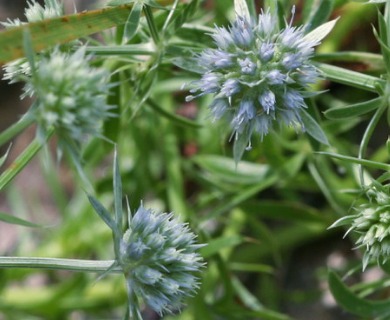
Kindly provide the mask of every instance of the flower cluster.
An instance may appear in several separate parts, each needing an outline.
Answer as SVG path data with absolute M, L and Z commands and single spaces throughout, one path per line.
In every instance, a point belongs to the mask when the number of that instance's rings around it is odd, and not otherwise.
M 314 66 L 309 61 L 314 51 L 313 47 L 319 44 L 319 40 L 312 40 L 305 38 L 303 27 L 294 27 L 289 24 L 283 30 L 279 30 L 277 18 L 267 11 L 260 14 L 257 22 L 253 19 L 238 16 L 230 28 L 217 27 L 212 37 L 217 48 L 206 49 L 196 57 L 197 64 L 205 71 L 201 79 L 192 83 L 191 95 L 187 97 L 187 101 L 205 94 L 215 94 L 214 99 L 210 106 L 214 119 L 226 118 L 230 123 L 236 135 L 244 135 L 248 144 L 253 132 L 257 132 L 263 138 L 272 128 L 274 122 L 296 127 L 303 127 L 300 113 L 302 109 L 306 107 L 302 91 L 319 78 L 319 74 Z
M 204 245 L 194 243 L 196 236 L 191 232 L 187 225 L 182 223 L 171 213 L 156 213 L 141 206 L 132 218 L 129 224 L 129 228 L 124 235 L 120 247 L 121 256 L 120 263 L 125 273 L 129 290 L 143 298 L 144 302 L 158 313 L 171 312 L 180 309 L 184 299 L 189 296 L 193 295 L 198 287 L 198 279 L 195 274 L 204 265 L 201 256 L 195 251 Z
M 378 263 L 385 263 L 390 257 L 390 193 L 389 187 L 384 187 L 378 184 L 367 191 L 367 195 L 370 200 L 368 203 L 361 204 L 356 208 L 357 214 L 344 217 L 335 223 L 334 226 L 338 226 L 344 224 L 351 223 L 351 226 L 347 232 L 354 232 L 360 235 L 356 242 L 357 247 L 365 248 L 365 252 L 363 258 L 363 271 L 371 260 L 376 259 Z
M 28 6 L 25 10 L 25 16 L 28 22 L 35 22 L 40 21 L 46 19 L 58 17 L 64 15 L 64 10 L 63 5 L 58 2 L 58 0 L 44 0 L 44 6 L 42 6 L 38 3 L 34 1 L 29 1 Z M 12 83 L 23 81 L 26 77 L 31 76 L 31 71 L 30 66 L 26 58 L 21 58 L 9 63 L 4 66 L 4 70 L 5 72 L 3 78 L 4 80 L 8 80 Z M 17 27 L 25 23 L 17 19 L 15 20 L 9 20 L 5 22 L 0 23 L 7 28 Z
M 35 95 L 36 99 L 35 105 L 30 112 L 41 130 L 46 131 L 52 126 L 60 138 L 70 139 L 80 142 L 86 134 L 99 135 L 102 120 L 111 115 L 109 111 L 112 107 L 108 105 L 106 101 L 109 91 L 109 72 L 104 69 L 91 68 L 88 63 L 88 58 L 85 54 L 85 47 L 80 47 L 77 51 L 71 54 L 61 52 L 57 49 L 53 51 L 49 57 L 42 57 L 35 67 L 33 74 L 24 87 L 25 95 Z

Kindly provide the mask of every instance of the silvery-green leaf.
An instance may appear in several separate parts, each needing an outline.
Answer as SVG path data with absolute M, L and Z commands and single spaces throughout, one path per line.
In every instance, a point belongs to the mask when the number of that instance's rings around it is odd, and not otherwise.
M 330 32 L 332 30 L 336 23 L 339 18 L 338 18 L 331 21 L 325 23 L 316 28 L 302 38 L 306 41 L 311 42 L 320 41 L 324 39 Z
M 245 18 L 248 20 L 250 20 L 250 15 L 249 10 L 247 4 L 245 0 L 234 0 L 234 5 L 235 11 L 237 16 Z

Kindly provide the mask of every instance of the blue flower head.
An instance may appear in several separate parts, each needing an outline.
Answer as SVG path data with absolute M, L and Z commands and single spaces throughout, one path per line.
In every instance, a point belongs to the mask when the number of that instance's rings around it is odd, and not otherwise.
M 251 135 L 254 131 L 262 137 L 270 132 L 275 123 L 304 128 L 300 114 L 301 110 L 306 107 L 303 97 L 302 92 L 319 79 L 319 72 L 310 62 L 315 47 L 325 35 L 321 35 L 317 37 L 307 37 L 304 32 L 305 27 L 295 27 L 288 23 L 283 30 L 278 30 L 276 17 L 269 10 L 261 12 L 257 19 L 247 16 L 237 14 L 236 19 L 229 28 L 217 27 L 212 35 L 216 48 L 212 49 L 206 49 L 195 57 L 196 61 L 205 70 L 201 80 L 192 82 L 190 91 L 192 95 L 188 96 L 187 101 L 206 94 L 214 94 L 215 99 L 210 106 L 211 112 L 215 119 L 225 118 L 230 122 L 236 138 L 241 135 L 245 135 L 244 139 L 246 144 L 250 144 Z

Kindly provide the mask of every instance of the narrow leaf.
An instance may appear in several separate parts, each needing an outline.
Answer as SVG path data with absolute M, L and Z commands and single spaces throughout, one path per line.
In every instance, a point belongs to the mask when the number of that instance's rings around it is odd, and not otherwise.
M 366 166 L 377 169 L 388 171 L 390 171 L 390 165 L 388 164 L 383 163 L 374 161 L 366 160 L 348 156 L 341 155 L 333 153 L 327 152 L 318 152 L 316 153 L 321 154 L 329 156 L 338 159 L 343 160 L 354 163 Z
M 124 30 L 124 41 L 125 43 L 129 41 L 133 38 L 137 31 L 139 24 L 141 16 L 143 6 L 143 2 L 137 2 L 133 7 L 126 22 Z
M 359 297 L 348 288 L 335 273 L 331 271 L 328 276 L 328 281 L 330 289 L 334 297 L 338 303 L 345 309 L 353 314 L 358 315 L 362 317 L 374 317 L 381 316 L 390 315 L 390 301 L 371 301 L 363 299 Z
M 319 42 L 323 40 L 330 32 L 334 27 L 336 23 L 339 18 L 338 18 L 331 21 L 325 23 L 313 30 L 311 32 L 304 36 L 303 40 L 310 42 Z
M 304 13 L 306 16 L 305 23 L 306 25 L 305 32 L 308 32 L 319 26 L 325 22 L 329 17 L 332 12 L 334 4 L 334 0 L 321 0 L 319 1 L 312 1 L 311 5 L 306 4 L 304 7 Z
M 359 116 L 367 113 L 376 109 L 381 105 L 383 101 L 383 97 L 377 97 L 377 98 L 367 101 L 350 105 L 344 107 L 340 107 L 332 108 L 324 112 L 324 115 L 329 119 L 335 120 L 351 118 Z
M 302 110 L 301 114 L 301 118 L 304 125 L 304 128 L 307 132 L 310 135 L 315 139 L 321 143 L 326 145 L 330 145 L 325 134 L 322 129 L 316 121 L 304 110 Z
M 243 241 L 242 237 L 238 235 L 234 235 L 230 236 L 226 236 L 222 237 L 212 240 L 208 243 L 206 247 L 203 247 L 200 251 L 201 255 L 205 258 L 210 257 L 215 254 L 226 248 L 234 247 L 242 243 Z
M 0 212 L 0 221 L 11 224 L 28 227 L 40 228 L 44 227 L 44 226 L 37 224 L 31 222 L 14 216 L 3 212 Z
M 104 207 L 99 201 L 90 195 L 87 194 L 89 201 L 93 207 L 95 211 L 109 227 L 112 231 L 116 230 L 116 225 L 111 215 Z
M 154 110 L 174 123 L 181 126 L 194 128 L 198 129 L 203 127 L 203 125 L 201 124 L 178 115 L 170 112 L 166 110 L 153 100 L 149 98 L 146 102 Z
M 113 27 L 124 24 L 127 20 L 133 4 L 95 10 L 74 14 L 27 24 L 0 32 L 0 65 L 24 56 L 23 45 L 23 35 L 25 30 L 29 31 L 31 35 L 33 50 L 38 51 L 82 37 Z M 172 0 L 159 0 L 158 4 L 165 5 L 172 3 Z

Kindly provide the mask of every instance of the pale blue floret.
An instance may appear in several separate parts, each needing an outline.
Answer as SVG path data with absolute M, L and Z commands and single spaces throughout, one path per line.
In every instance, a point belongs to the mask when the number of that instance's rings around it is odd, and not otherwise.
M 215 29 L 215 33 L 211 35 L 214 40 L 219 48 L 225 50 L 229 48 L 230 46 L 234 44 L 234 41 L 230 33 L 226 28 L 222 27 L 217 27 L 216 25 Z
M 236 21 L 233 24 L 230 31 L 235 44 L 239 46 L 240 47 L 249 47 L 252 43 L 254 39 L 253 27 L 249 21 L 242 17 L 238 17 Z
M 263 10 L 259 16 L 257 30 L 262 38 L 270 38 L 274 32 L 276 28 L 277 24 L 277 22 L 274 16 L 267 10 L 265 14 Z
M 228 67 L 232 65 L 232 59 L 231 54 L 228 53 L 220 50 L 211 49 L 207 49 L 199 55 L 199 59 L 198 60 L 201 65 L 206 68 L 224 68 Z
M 272 91 L 268 90 L 263 93 L 263 94 L 259 96 L 259 101 L 265 113 L 268 114 L 270 113 L 270 110 L 274 111 L 275 109 L 276 99 L 275 95 Z
M 295 69 L 299 68 L 302 64 L 301 58 L 301 54 L 299 53 L 288 53 L 283 57 L 282 64 L 287 70 Z
M 282 74 L 280 71 L 280 70 L 275 69 L 270 71 L 269 72 L 267 75 L 267 81 L 269 85 L 281 85 L 286 79 L 286 75 Z
M 261 44 L 259 52 L 260 59 L 264 62 L 267 62 L 273 58 L 274 54 L 274 44 L 266 42 Z
M 236 93 L 237 93 L 240 91 L 240 87 L 239 82 L 235 79 L 228 79 L 222 86 L 221 92 L 224 96 L 229 97 L 230 97 Z
M 234 127 L 235 128 L 240 131 L 239 129 L 243 123 L 247 123 L 248 122 L 255 117 L 255 113 L 256 113 L 253 100 L 246 99 L 246 100 L 241 101 L 239 109 L 237 115 L 233 118 L 232 123 Z
M 256 70 L 256 65 L 252 60 L 247 57 L 248 58 L 242 59 L 238 59 L 238 64 L 239 64 L 241 68 L 241 72 L 244 74 L 254 74 Z
M 284 101 L 287 108 L 294 109 L 298 109 L 306 106 L 303 98 L 301 94 L 297 91 L 292 89 L 287 91 L 286 91 L 283 98 L 284 98 Z
M 214 120 L 218 120 L 219 119 L 224 115 L 228 107 L 229 106 L 227 101 L 225 100 L 227 99 L 215 99 L 210 106 L 210 108 L 213 114 L 214 118 Z

